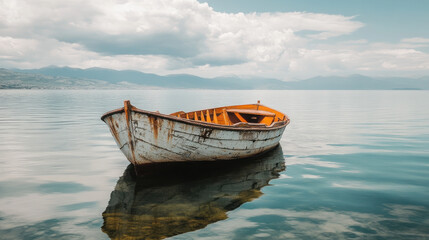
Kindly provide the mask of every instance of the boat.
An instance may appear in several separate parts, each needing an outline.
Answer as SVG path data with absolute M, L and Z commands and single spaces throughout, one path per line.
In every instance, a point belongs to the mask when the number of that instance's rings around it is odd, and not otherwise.
M 257 155 L 272 149 L 278 145 L 284 131 L 290 120 L 286 114 L 265 106 L 259 103 L 243 105 L 227 106 L 188 112 L 183 111 L 167 114 L 139 109 L 132 105 L 127 99 L 124 103 L 124 107 L 105 113 L 101 118 L 109 127 L 112 135 L 121 151 L 133 165 L 138 166 L 167 162 L 209 161 L 226 160 L 245 158 Z
M 271 180 L 279 177 L 281 172 L 286 169 L 284 156 L 280 145 L 279 146 L 271 151 L 260 156 L 232 161 L 190 162 L 164 163 L 153 165 L 148 165 L 147 168 L 153 168 L 147 175 L 137 176 L 134 171 L 134 166 L 130 164 L 119 179 L 111 194 L 107 207 L 102 214 L 103 220 L 102 231 L 107 234 L 110 239 L 161 239 L 205 228 L 208 225 L 228 218 L 227 212 L 236 209 L 246 202 L 252 201 L 263 195 L 262 188 L 268 185 Z

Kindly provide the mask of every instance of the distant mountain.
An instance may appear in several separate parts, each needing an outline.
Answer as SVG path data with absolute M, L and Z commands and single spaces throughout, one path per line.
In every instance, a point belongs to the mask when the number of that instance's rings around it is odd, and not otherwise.
M 117 86 L 110 84 L 103 81 L 97 80 L 82 79 L 72 78 L 60 76 L 50 76 L 39 74 L 26 73 L 14 71 L 9 70 L 0 68 L 0 89 L 92 89 L 113 88 Z
M 97 68 L 82 69 L 65 67 L 45 67 L 47 68 L 22 70 L 17 69 L 15 71 L 23 73 L 40 74 L 52 77 L 66 77 L 72 79 L 79 79 L 98 80 L 103 81 L 109 84 L 130 84 L 135 87 L 137 86 L 144 87 L 188 89 L 188 88 L 195 89 L 287 89 L 287 85 L 286 82 L 275 79 L 246 79 L 235 77 L 202 78 L 197 76 L 184 74 L 179 74 L 163 76 L 130 70 L 124 70 L 120 71 L 111 69 Z
M 181 89 L 271 89 L 326 90 L 404 90 L 429 90 L 429 77 L 417 78 L 401 78 L 397 77 L 385 78 L 373 78 L 361 75 L 353 75 L 345 77 L 334 76 L 326 77 L 316 77 L 304 80 L 287 82 L 276 79 L 262 78 L 242 78 L 234 76 L 228 77 L 204 78 L 192 75 L 180 74 L 163 76 L 130 70 L 124 70 L 120 71 L 116 70 L 100 68 L 94 68 L 84 69 L 64 67 L 45 67 L 47 68 L 22 70 L 18 69 L 10 70 L 0 68 L 0 89 L 21 88 L 60 89 L 162 89 L 166 88 Z

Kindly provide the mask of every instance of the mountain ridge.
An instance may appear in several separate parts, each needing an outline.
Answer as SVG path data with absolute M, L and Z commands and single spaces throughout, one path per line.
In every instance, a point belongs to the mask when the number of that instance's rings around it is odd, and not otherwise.
M 163 76 L 151 73 L 146 73 L 134 70 L 116 70 L 96 67 L 85 69 L 66 67 L 60 67 L 51 66 L 37 69 L 0 69 L 0 89 L 6 89 L 15 88 L 24 89 L 28 88 L 49 89 L 154 89 L 217 89 L 234 90 L 269 89 L 310 90 L 394 90 L 398 89 L 413 90 L 429 90 L 429 76 L 417 78 L 391 77 L 371 77 L 359 74 L 355 74 L 348 76 L 318 76 L 304 80 L 287 82 L 271 78 L 242 78 L 235 76 L 227 76 L 211 78 L 205 78 L 187 74 L 175 74 Z

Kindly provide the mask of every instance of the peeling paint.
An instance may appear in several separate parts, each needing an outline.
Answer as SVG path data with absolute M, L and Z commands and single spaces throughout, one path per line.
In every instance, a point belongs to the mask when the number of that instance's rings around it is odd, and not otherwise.
M 155 116 L 148 116 L 149 121 L 150 123 L 150 127 L 151 127 L 154 139 L 157 140 L 158 138 L 159 129 L 158 118 Z
M 132 134 L 134 131 L 134 130 L 131 123 L 132 121 L 132 106 L 130 103 L 130 101 L 124 101 L 124 107 L 125 117 L 128 133 L 128 144 L 131 152 L 132 158 L 133 159 L 129 161 L 136 165 L 135 149 L 135 145 L 134 138 Z
M 167 137 L 167 141 L 170 142 L 173 136 L 175 123 L 176 122 L 170 121 L 168 123 L 168 130 Z
M 201 132 L 200 136 L 205 140 L 205 139 L 209 138 L 213 130 L 214 129 L 207 128 L 203 128 L 199 131 Z
M 109 123 L 108 124 L 110 128 L 112 134 L 118 144 L 120 143 L 119 135 L 118 134 L 117 129 L 119 129 L 119 125 L 116 121 L 115 123 L 112 117 L 109 117 L 108 120 Z

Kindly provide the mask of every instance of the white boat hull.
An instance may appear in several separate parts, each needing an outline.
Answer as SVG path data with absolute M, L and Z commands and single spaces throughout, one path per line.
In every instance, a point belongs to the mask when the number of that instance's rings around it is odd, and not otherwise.
M 113 136 L 118 146 L 130 162 L 137 165 L 166 162 L 203 161 L 226 160 L 250 157 L 271 149 L 278 145 L 287 123 L 277 126 L 269 128 L 242 128 L 231 126 L 220 126 L 216 124 L 204 123 L 197 121 L 184 119 L 180 119 L 176 117 L 142 110 L 136 111 L 124 109 L 105 116 L 101 119 L 108 125 Z

